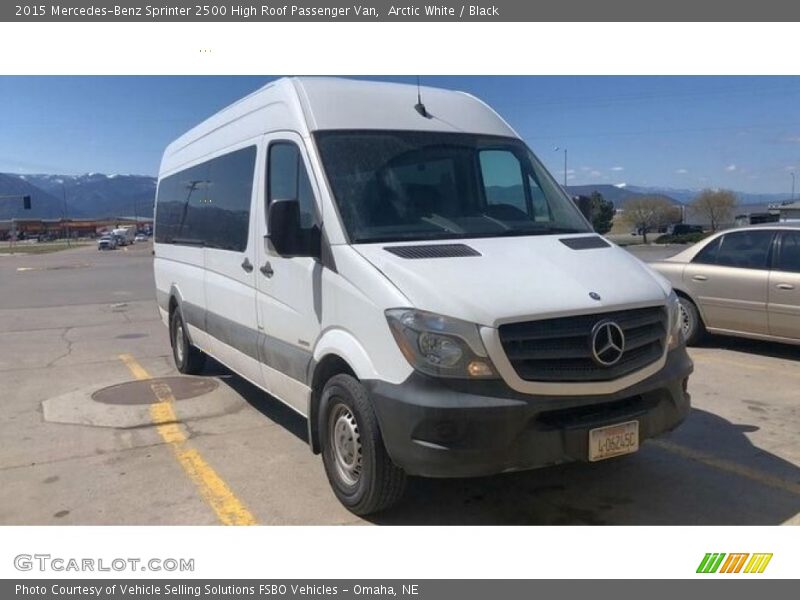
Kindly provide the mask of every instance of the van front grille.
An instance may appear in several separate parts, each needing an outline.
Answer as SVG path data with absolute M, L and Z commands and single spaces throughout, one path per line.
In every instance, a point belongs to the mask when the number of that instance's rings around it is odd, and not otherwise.
M 553 382 L 585 382 L 614 380 L 639 370 L 658 360 L 663 354 L 668 324 L 668 316 L 665 307 L 646 308 L 507 324 L 499 326 L 500 340 L 510 362 L 520 378 L 530 381 Z M 608 322 L 618 325 L 624 336 L 623 350 L 617 361 L 607 367 L 597 360 L 593 351 L 593 332 L 597 324 Z

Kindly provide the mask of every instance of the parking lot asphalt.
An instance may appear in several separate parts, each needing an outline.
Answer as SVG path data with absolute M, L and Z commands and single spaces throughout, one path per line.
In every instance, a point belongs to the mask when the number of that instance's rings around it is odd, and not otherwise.
M 386 513 L 364 520 L 344 511 L 329 489 L 320 458 L 311 454 L 305 441 L 306 424 L 300 416 L 211 360 L 202 378 L 203 395 L 183 398 L 183 385 L 172 380 L 167 388 L 150 378 L 175 376 L 166 330 L 158 316 L 153 293 L 151 244 L 147 243 L 104 253 L 89 247 L 38 256 L 0 256 L 0 524 L 206 524 L 229 523 L 290 524 L 800 524 L 800 347 L 718 338 L 690 351 L 697 369 L 690 381 L 693 409 L 687 421 L 673 433 L 644 444 L 638 454 L 593 464 L 576 463 L 527 472 L 470 480 L 411 480 L 404 503 Z M 680 249 L 632 248 L 647 261 Z M 131 386 L 92 399 L 96 391 L 129 381 Z M 169 406 L 153 405 L 167 391 L 171 396 Z

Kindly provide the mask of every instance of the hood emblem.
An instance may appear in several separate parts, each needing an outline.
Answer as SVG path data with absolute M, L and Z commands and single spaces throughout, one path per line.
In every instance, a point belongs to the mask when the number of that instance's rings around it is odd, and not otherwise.
M 624 354 L 625 344 L 625 336 L 623 330 L 616 322 L 609 320 L 604 320 L 599 322 L 593 327 L 591 335 L 590 343 L 592 354 L 592 358 L 596 364 L 605 367 L 610 367 L 618 363 Z
M 601 299 L 601 297 L 598 293 L 594 292 L 590 292 L 589 294 L 590 298 L 595 299 L 593 300 L 600 301 Z

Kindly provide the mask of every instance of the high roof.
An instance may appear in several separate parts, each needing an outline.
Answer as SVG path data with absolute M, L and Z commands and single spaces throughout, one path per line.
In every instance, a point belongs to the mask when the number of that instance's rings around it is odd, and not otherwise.
M 482 101 L 466 93 L 423 86 L 419 90 L 423 104 L 431 117 L 427 118 L 415 110 L 418 88 L 413 85 L 323 77 L 279 78 L 218 112 L 173 141 L 165 151 L 161 168 L 162 174 L 264 133 L 276 130 L 293 130 L 304 136 L 315 130 L 346 129 L 372 129 L 459 132 L 518 137 L 512 128 L 496 113 Z
M 482 101 L 466 93 L 424 86 L 419 88 L 419 95 L 431 119 L 423 116 L 414 108 L 418 101 L 418 88 L 414 85 L 322 77 L 300 77 L 292 80 L 300 98 L 310 130 L 341 129 L 394 129 L 432 131 L 464 132 L 517 137 L 515 133 L 506 122 Z

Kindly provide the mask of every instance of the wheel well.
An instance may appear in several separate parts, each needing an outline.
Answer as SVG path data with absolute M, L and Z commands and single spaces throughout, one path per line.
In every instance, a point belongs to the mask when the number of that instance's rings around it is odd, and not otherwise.
M 308 417 L 309 443 L 314 454 L 319 454 L 321 450 L 318 425 L 318 409 L 322 391 L 327 381 L 332 377 L 339 374 L 348 374 L 357 378 L 354 371 L 346 361 L 337 355 L 329 354 L 322 358 L 320 362 L 316 364 L 311 381 L 311 394 Z
M 685 298 L 689 300 L 691 300 L 691 299 L 688 294 L 678 289 L 673 288 L 674 291 L 677 296 Z

